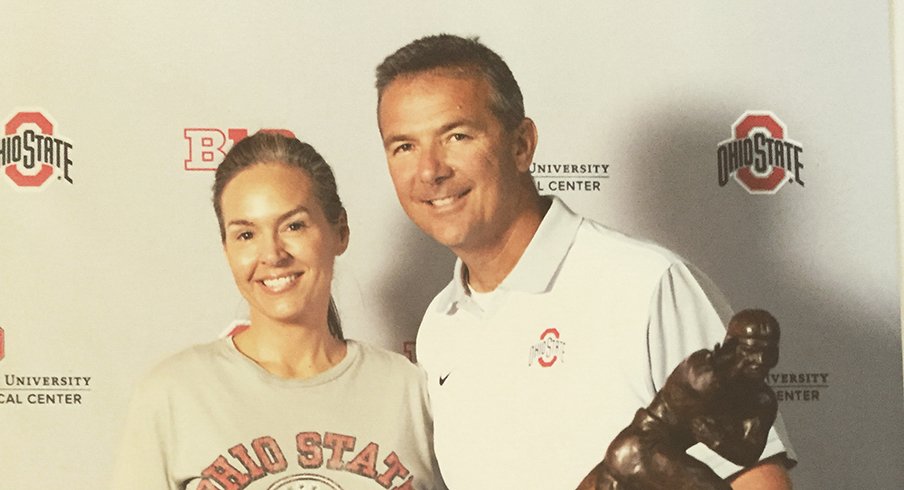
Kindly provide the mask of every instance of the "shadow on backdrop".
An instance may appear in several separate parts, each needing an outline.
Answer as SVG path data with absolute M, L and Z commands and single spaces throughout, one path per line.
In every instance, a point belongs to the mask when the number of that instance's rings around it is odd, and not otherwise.
M 730 126 L 742 112 L 696 99 L 682 102 L 654 101 L 648 113 L 639 114 L 634 125 L 627 125 L 629 146 L 626 150 L 634 162 L 620 184 L 631 190 L 633 203 L 630 209 L 637 232 L 671 249 L 699 267 L 722 289 L 736 310 L 753 307 L 769 309 L 783 326 L 782 360 L 775 372 L 828 372 L 830 380 L 819 401 L 784 401 L 780 407 L 801 464 L 792 471 L 792 477 L 802 488 L 897 488 L 904 479 L 904 471 L 898 460 L 904 449 L 900 323 L 897 294 L 877 295 L 868 305 L 857 299 L 866 291 L 882 289 L 865 277 L 832 278 L 840 274 L 833 258 L 819 251 L 841 246 L 856 254 L 860 243 L 839 243 L 832 229 L 801 230 L 807 218 L 796 202 L 827 197 L 800 187 L 784 187 L 772 196 L 751 196 L 732 180 L 724 187 L 718 187 L 716 150 L 718 143 L 730 137 Z M 857 240 L 875 240 L 873 233 L 856 233 Z M 860 203 L 867 210 L 876 203 Z M 889 268 L 897 258 L 891 254 Z M 896 283 L 884 288 L 897 290 Z M 848 207 L 859 203 L 847 201 Z
M 424 313 L 431 300 L 450 280 L 455 259 L 454 254 L 423 233 L 408 220 L 399 220 L 392 235 L 394 255 L 387 261 L 388 264 L 378 288 L 379 302 L 383 309 L 382 313 L 394 328 L 400 328 L 411 333 L 410 338 L 414 338 Z

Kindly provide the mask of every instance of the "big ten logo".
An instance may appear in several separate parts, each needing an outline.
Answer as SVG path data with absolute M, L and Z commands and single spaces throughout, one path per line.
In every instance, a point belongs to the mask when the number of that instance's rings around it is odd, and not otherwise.
M 43 187 L 53 175 L 57 173 L 57 180 L 64 180 L 69 183 L 73 182 L 70 174 L 72 146 L 71 142 L 55 134 L 56 125 L 50 116 L 38 111 L 19 111 L 5 121 L 3 135 L 0 141 L 0 166 L 10 181 L 18 187 L 35 189 Z
M 416 363 L 416 341 L 403 341 L 403 353 L 411 362 Z
M 232 146 L 249 135 L 249 130 L 242 128 L 231 128 L 224 130 L 213 128 L 185 128 L 184 133 L 184 138 L 188 146 L 188 157 L 184 161 L 184 168 L 188 171 L 212 171 L 216 169 Z M 291 131 L 286 129 L 263 129 L 259 131 L 277 133 L 294 138 L 295 134 Z

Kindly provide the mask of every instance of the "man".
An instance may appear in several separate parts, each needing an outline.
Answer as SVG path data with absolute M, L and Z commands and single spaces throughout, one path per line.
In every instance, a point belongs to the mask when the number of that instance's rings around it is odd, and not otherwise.
M 418 358 L 427 371 L 435 420 L 435 447 L 444 478 L 452 489 L 564 489 L 577 487 L 587 473 L 603 459 L 606 448 L 639 407 L 648 405 L 671 371 L 687 354 L 719 342 L 724 334 L 724 325 L 687 265 L 666 250 L 624 236 L 575 215 L 559 200 L 539 197 L 529 171 L 537 141 L 537 128 L 525 115 L 519 86 L 501 57 L 475 40 L 442 34 L 417 40 L 391 54 L 377 69 L 378 121 L 391 175 L 401 205 L 415 224 L 458 256 L 452 282 L 430 303 L 417 338 Z M 732 477 L 734 488 L 781 489 L 791 486 L 780 460 L 786 449 L 773 431 L 764 454 L 769 459 L 746 471 L 704 450 L 699 457 L 723 477 Z

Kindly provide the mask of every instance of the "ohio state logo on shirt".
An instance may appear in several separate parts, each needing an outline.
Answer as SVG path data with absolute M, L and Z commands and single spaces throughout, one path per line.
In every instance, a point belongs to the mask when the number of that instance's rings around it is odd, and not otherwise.
M 353 474 L 372 481 L 380 487 L 392 490 L 413 490 L 415 478 L 393 450 L 387 453 L 375 441 L 359 446 L 357 437 L 331 432 L 301 432 L 296 435 L 293 453 L 287 453 L 272 436 L 264 436 L 254 439 L 250 445 L 238 444 L 221 453 L 208 467 L 202 470 L 197 490 L 244 490 L 254 482 L 267 476 L 287 472 L 295 473 L 283 478 L 268 488 L 272 490 L 343 490 L 341 486 L 327 478 L 311 472 L 324 469 Z
M 560 334 L 558 330 L 554 328 L 547 328 L 540 336 L 540 341 L 530 347 L 529 356 L 529 366 L 531 366 L 536 362 L 540 367 L 547 368 L 552 366 L 560 361 L 564 362 L 565 347 L 566 343 L 560 339 Z

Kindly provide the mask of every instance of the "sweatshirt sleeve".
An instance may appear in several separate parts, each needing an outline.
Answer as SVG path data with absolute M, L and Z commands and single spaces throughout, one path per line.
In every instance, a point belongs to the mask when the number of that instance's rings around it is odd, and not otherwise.
M 118 451 L 116 455 L 111 490 L 163 490 L 174 490 L 178 487 L 169 476 L 167 456 L 172 434 L 171 413 L 165 388 L 152 374 L 138 385 L 132 395 Z

